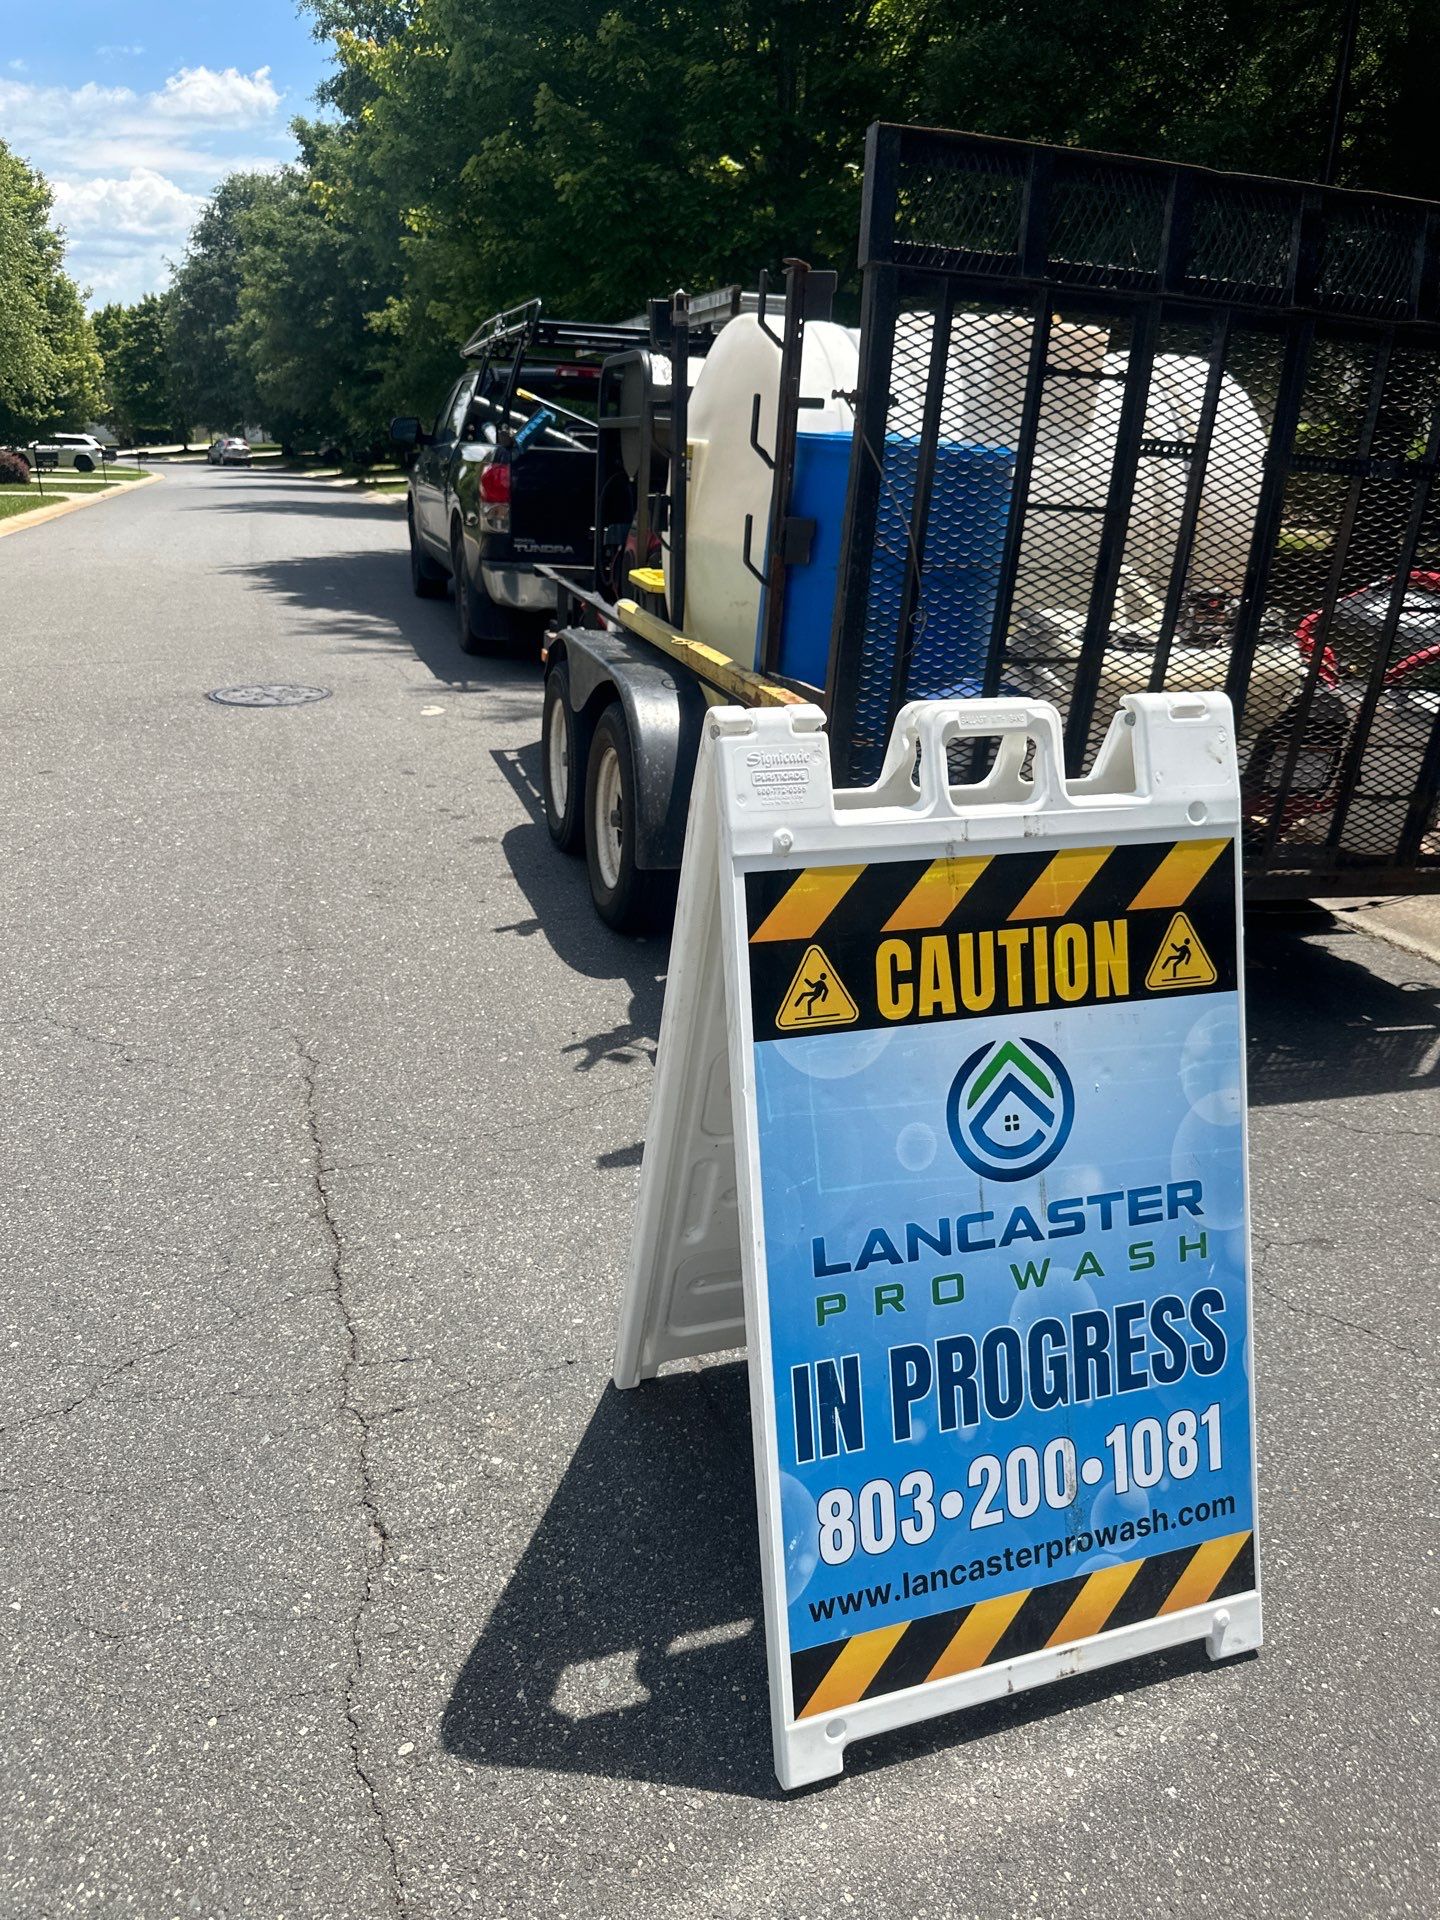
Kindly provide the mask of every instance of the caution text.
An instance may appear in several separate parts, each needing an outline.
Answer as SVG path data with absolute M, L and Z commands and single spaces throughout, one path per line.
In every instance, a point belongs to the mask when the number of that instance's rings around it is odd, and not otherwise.
M 878 944 L 875 959 L 876 1000 L 881 1019 L 893 1021 L 954 1017 L 958 1012 L 1021 1011 L 1053 1005 L 1127 997 L 1130 991 L 1128 924 L 1124 917 L 1087 922 L 1065 922 L 1057 927 L 1035 924 L 952 934 L 939 933 L 887 938 Z

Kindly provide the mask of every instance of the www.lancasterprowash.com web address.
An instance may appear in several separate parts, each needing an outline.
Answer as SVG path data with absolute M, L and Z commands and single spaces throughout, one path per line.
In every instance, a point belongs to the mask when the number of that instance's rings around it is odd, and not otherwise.
M 1235 1513 L 1236 1499 L 1226 1496 L 1181 1507 L 1173 1517 L 1163 1509 L 1135 1520 L 1081 1530 L 1072 1535 L 1058 1536 L 1027 1547 L 1006 1547 L 1003 1551 L 959 1561 L 930 1571 L 903 1575 L 899 1587 L 887 1580 L 807 1603 L 812 1621 L 817 1624 L 843 1618 L 872 1609 L 1001 1576 L 1031 1570 L 1050 1571 L 1070 1560 L 1125 1548 L 1163 1533 L 1227 1518 Z

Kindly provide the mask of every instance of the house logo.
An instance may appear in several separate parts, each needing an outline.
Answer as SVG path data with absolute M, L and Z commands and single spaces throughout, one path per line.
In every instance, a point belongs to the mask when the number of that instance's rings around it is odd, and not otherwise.
M 1036 1040 L 1021 1039 L 987 1043 L 968 1056 L 952 1083 L 947 1104 L 948 1131 L 955 1150 L 967 1165 L 982 1176 L 1007 1181 L 1030 1177 L 1048 1167 L 1061 1152 L 1070 1134 L 1074 1116 L 1074 1085 L 1056 1053 Z

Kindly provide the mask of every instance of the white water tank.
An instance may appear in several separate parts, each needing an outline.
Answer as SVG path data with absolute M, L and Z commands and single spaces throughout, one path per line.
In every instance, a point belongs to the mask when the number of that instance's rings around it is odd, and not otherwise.
M 745 519 L 752 518 L 751 560 L 763 569 L 771 496 L 772 471 L 750 442 L 754 395 L 760 395 L 757 443 L 773 454 L 780 382 L 780 346 L 753 315 L 740 315 L 723 328 L 705 360 L 690 394 L 688 428 L 690 467 L 686 515 L 685 631 L 748 669 L 754 663 L 761 584 L 743 565 Z M 858 375 L 858 335 L 832 322 L 810 322 L 805 327 L 800 388 L 802 398 L 820 400 L 820 406 L 799 411 L 800 433 L 851 433 L 854 417 L 849 402 L 832 397 L 836 390 L 853 393 Z M 668 590 L 671 563 L 668 538 L 663 547 Z

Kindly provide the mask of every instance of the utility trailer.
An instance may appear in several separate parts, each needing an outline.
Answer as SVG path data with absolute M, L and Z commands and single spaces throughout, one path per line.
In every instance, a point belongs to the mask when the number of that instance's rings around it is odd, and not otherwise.
M 1440 208 L 1423 202 L 928 129 L 877 124 L 868 135 L 861 226 L 862 307 L 858 331 L 828 317 L 834 278 L 790 263 L 782 318 L 764 297 L 695 355 L 684 295 L 651 308 L 650 346 L 601 374 L 595 564 L 554 570 L 559 612 L 547 639 L 543 768 L 547 821 L 558 846 L 586 850 L 597 910 L 629 928 L 662 913 L 679 863 L 696 745 L 707 704 L 814 701 L 823 707 L 837 784 L 873 783 L 898 709 L 917 697 L 1041 695 L 1063 710 L 1068 772 L 1085 772 L 1124 693 L 1225 688 L 1236 711 L 1243 774 L 1246 890 L 1257 899 L 1440 888 L 1440 537 Z M 984 774 L 980 744 L 951 766 L 957 781 Z

